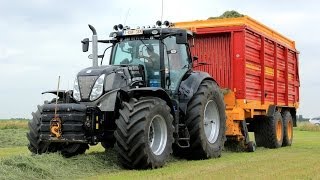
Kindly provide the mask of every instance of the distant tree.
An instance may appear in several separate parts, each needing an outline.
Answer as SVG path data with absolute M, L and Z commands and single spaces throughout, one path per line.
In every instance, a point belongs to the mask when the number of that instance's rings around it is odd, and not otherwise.
M 238 13 L 240 12 L 234 11 L 236 10 L 233 10 L 229 11 L 225 11 L 222 15 L 215 17 L 210 17 L 207 19 L 215 19 L 230 18 L 242 17 L 245 15 Z

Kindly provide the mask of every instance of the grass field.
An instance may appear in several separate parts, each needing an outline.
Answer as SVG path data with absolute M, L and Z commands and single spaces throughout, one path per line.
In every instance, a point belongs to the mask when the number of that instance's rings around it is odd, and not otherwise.
M 115 151 L 111 149 L 106 152 L 100 145 L 92 147 L 86 154 L 67 159 L 62 157 L 59 153 L 32 156 L 26 148 L 27 141 L 24 134 L 27 132 L 26 126 L 18 123 L 17 127 L 5 128 L 1 128 L 13 122 L 7 122 L 0 122 L 0 179 L 186 179 L 286 179 L 320 179 L 320 132 L 318 128 L 307 124 L 302 124 L 297 128 L 294 129 L 294 141 L 292 146 L 278 149 L 273 149 L 257 148 L 256 152 L 252 153 L 247 153 L 223 152 L 222 157 L 218 159 L 203 160 L 197 161 L 189 161 L 182 159 L 171 158 L 164 168 L 152 170 L 124 170 L 118 165 Z

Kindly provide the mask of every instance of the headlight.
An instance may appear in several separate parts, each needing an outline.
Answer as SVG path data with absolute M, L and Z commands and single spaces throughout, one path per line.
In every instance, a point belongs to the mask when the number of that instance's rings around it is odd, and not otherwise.
M 103 92 L 103 88 L 104 82 L 105 74 L 104 74 L 100 76 L 96 81 L 91 92 L 90 97 L 90 101 L 94 101 L 95 100 L 101 96 Z
M 78 79 L 76 78 L 74 83 L 73 92 L 73 97 L 76 101 L 80 101 L 81 99 L 79 87 L 78 83 Z

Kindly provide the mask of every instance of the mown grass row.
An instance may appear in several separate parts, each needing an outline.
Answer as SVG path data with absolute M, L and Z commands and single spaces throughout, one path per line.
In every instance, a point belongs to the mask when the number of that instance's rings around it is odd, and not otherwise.
M 0 120 L 0 129 L 27 129 L 28 127 L 28 121 L 30 120 Z
M 297 126 L 299 127 L 295 128 L 300 131 L 320 131 L 320 126 L 312 124 L 308 122 L 299 122 Z
M 242 153 L 227 152 L 223 152 L 222 157 L 218 159 L 214 159 L 198 161 L 189 161 L 182 159 L 171 158 L 164 168 L 153 170 L 126 170 L 122 169 L 117 160 L 115 151 L 111 149 L 106 152 L 100 145 L 92 147 L 85 155 L 81 155 L 71 158 L 64 158 L 58 153 L 39 155 L 31 155 L 26 146 L 28 142 L 25 135 L 28 130 L 26 129 L 27 121 L 24 122 L 25 126 L 20 124 L 11 128 L 1 128 L 10 124 L 16 123 L 8 121 L 10 123 L 2 123 L 0 121 L 0 179 L 133 179 L 202 179 L 287 179 L 295 178 L 302 179 L 320 179 L 320 155 L 319 151 L 320 147 L 320 133 L 318 127 L 308 124 L 299 124 L 299 127 L 294 128 L 294 141 L 292 147 L 286 147 L 278 149 L 272 149 L 258 148 L 256 152 L 252 153 L 240 152 Z
M 163 168 L 152 170 L 128 170 L 122 169 L 119 165 L 116 157 L 116 153 L 113 149 L 109 150 L 105 153 L 101 146 L 95 146 L 84 155 L 80 155 L 72 158 L 64 158 L 58 153 L 39 155 L 32 156 L 26 149 L 26 147 L 20 147 L 25 149 L 24 153 L 3 157 L 0 156 L 0 179 L 186 179 L 282 179 L 320 179 L 320 155 L 319 151 L 320 147 L 320 132 L 300 131 L 295 130 L 295 138 L 292 146 L 275 149 L 257 148 L 257 151 L 253 153 L 242 152 L 238 153 L 230 152 L 223 152 L 222 157 L 217 159 L 190 161 L 183 159 L 172 158 Z

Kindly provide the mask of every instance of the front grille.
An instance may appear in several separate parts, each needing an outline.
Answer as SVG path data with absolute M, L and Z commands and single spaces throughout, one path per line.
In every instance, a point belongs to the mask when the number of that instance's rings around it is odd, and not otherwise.
M 91 90 L 94 84 L 98 77 L 99 76 L 79 76 L 78 80 L 79 82 L 79 86 L 82 100 L 83 99 L 88 99 L 90 95 Z

